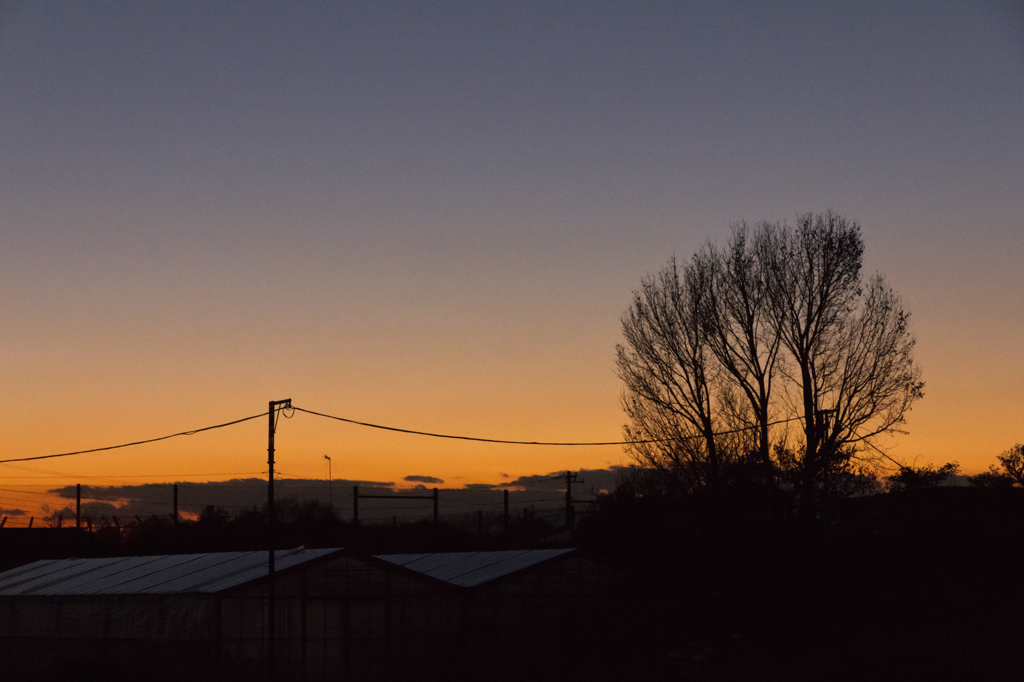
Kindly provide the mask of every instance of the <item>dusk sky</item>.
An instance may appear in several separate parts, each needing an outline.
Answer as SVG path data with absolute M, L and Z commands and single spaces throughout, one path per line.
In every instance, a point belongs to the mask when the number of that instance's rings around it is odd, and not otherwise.
M 786 220 L 831 208 L 863 226 L 866 273 L 881 271 L 909 305 L 926 387 L 891 454 L 919 465 L 957 460 L 966 474 L 982 471 L 1024 436 L 1024 11 L 1019 2 L 822 3 L 398 2 L 387 3 L 3 2 L 0 11 L 0 460 L 99 447 L 215 424 L 265 411 L 269 400 L 291 398 L 298 407 L 399 427 L 506 439 L 588 441 L 621 440 L 624 420 L 613 354 L 632 291 L 673 254 L 685 259 L 708 240 L 725 240 L 731 221 Z M 621 447 L 552 448 L 483 445 L 384 433 L 298 413 L 278 426 L 278 468 L 291 475 L 324 478 L 329 453 L 336 478 L 400 481 L 409 474 L 436 477 L 454 485 L 629 462 Z M 125 450 L 31 463 L 35 470 L 0 466 L 0 484 L 105 481 L 217 480 L 266 470 L 266 422 L 264 418 L 227 429 Z

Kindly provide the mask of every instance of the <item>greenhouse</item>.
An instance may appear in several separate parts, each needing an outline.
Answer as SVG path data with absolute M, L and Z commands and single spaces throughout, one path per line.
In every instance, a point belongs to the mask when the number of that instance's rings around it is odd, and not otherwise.
M 443 670 L 465 663 L 467 652 L 511 653 L 556 635 L 571 636 L 608 595 L 608 573 L 569 550 L 546 550 L 388 555 L 359 558 L 339 549 L 301 549 L 276 552 L 272 609 L 266 551 L 39 561 L 0 574 L 0 665 L 23 676 L 83 673 L 153 679 L 216 675 L 221 679 L 264 678 L 271 669 L 278 679 L 394 679 L 413 669 Z

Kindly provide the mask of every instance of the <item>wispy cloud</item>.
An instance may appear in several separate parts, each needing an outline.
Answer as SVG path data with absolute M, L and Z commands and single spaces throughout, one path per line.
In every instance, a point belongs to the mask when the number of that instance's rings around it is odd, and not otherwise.
M 622 467 L 618 466 L 612 466 L 607 469 L 583 469 L 572 472 L 577 475 L 577 481 L 574 485 L 575 490 L 592 492 L 596 493 L 612 491 L 616 487 L 618 472 Z M 521 476 L 513 480 L 500 484 L 500 488 L 517 488 L 526 491 L 544 491 L 565 490 L 564 477 L 565 471 L 556 471 L 542 475 L 535 475 Z
M 443 484 L 445 480 L 436 477 L 420 475 L 409 475 L 404 478 L 405 481 L 410 482 L 437 484 Z

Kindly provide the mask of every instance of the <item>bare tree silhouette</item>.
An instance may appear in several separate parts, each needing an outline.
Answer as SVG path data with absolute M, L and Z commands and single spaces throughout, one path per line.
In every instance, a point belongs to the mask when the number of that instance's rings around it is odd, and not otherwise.
M 625 342 L 617 347 L 617 367 L 625 386 L 623 401 L 629 421 L 625 431 L 629 440 L 665 439 L 631 446 L 637 461 L 678 479 L 686 489 L 718 486 L 734 464 L 755 463 L 771 483 L 779 473 L 790 482 L 800 508 L 812 510 L 821 491 L 836 489 L 829 479 L 850 474 L 857 460 L 872 460 L 877 437 L 898 432 L 913 403 L 923 395 L 923 382 L 913 358 L 914 339 L 909 329 L 909 312 L 881 275 L 862 278 L 863 242 L 858 225 L 834 213 L 799 215 L 796 227 L 762 222 L 752 229 L 744 223 L 734 225 L 726 248 L 709 244 L 681 267 L 674 257 L 657 275 L 645 277 L 622 321 Z M 771 425 L 786 418 L 800 421 L 799 429 Z

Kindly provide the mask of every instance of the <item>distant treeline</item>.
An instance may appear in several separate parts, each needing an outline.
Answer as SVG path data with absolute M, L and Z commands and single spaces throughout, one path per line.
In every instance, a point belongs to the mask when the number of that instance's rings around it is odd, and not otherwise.
M 526 508 L 531 513 L 554 517 L 564 509 L 564 470 L 548 474 L 511 477 L 502 484 L 470 484 L 460 487 L 445 487 L 443 480 L 428 476 L 407 476 L 402 483 L 343 479 L 328 480 L 322 479 L 278 478 L 275 483 L 278 497 L 318 502 L 333 509 L 340 519 L 351 520 L 353 516 L 353 489 L 358 486 L 364 495 L 389 494 L 411 498 L 390 500 L 364 499 L 360 501 L 360 519 L 370 523 L 411 523 L 433 517 L 433 501 L 413 498 L 431 494 L 435 486 L 439 488 L 440 514 L 454 524 L 459 517 L 482 511 L 486 514 L 504 510 L 504 491 L 509 490 L 511 512 L 521 515 Z M 0 509 L 0 516 L 9 515 L 12 525 L 27 526 L 31 516 L 34 526 L 60 527 L 75 523 L 79 510 L 76 501 L 81 494 L 80 510 L 85 524 L 131 524 L 136 517 L 167 516 L 174 512 L 174 487 L 178 494 L 178 513 L 182 519 L 195 520 L 201 511 L 210 506 L 219 507 L 232 514 L 261 509 L 267 499 L 267 479 L 249 478 L 210 482 L 157 483 L 129 485 L 70 485 L 32 494 L 57 498 L 59 506 L 50 502 L 41 514 L 18 508 Z M 619 468 L 575 470 L 574 498 L 581 503 L 595 500 L 598 493 L 613 490 L 617 483 Z M 0 508 L 4 500 L 0 494 Z

